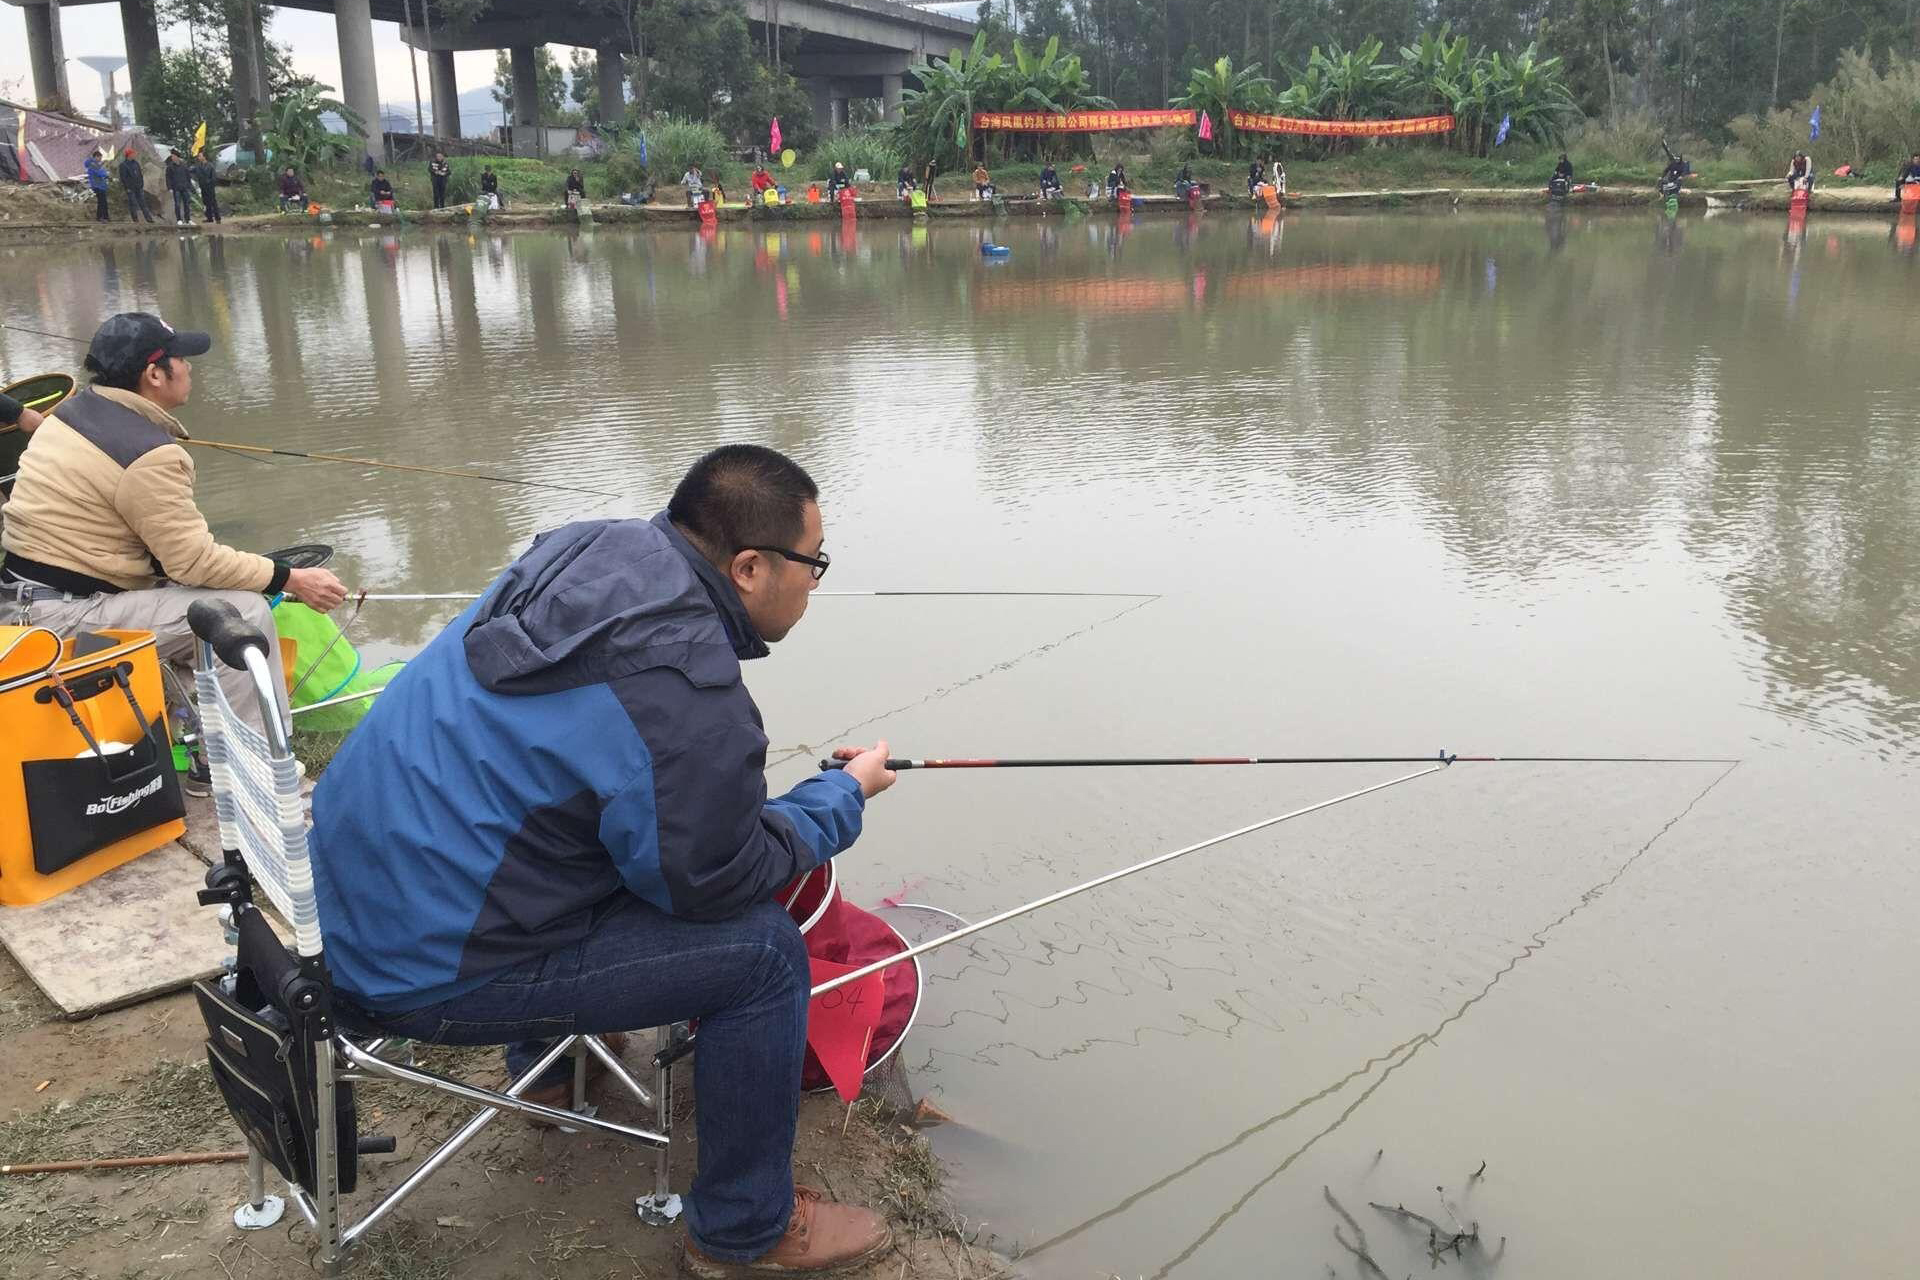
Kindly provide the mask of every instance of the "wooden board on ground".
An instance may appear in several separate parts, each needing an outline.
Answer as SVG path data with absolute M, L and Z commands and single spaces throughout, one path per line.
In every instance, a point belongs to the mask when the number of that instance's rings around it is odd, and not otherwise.
M 224 941 L 212 909 L 198 905 L 195 894 L 204 884 L 205 865 L 178 843 L 170 843 L 64 894 L 36 906 L 0 908 L 0 942 L 67 1018 L 79 1018 L 170 992 L 218 972 L 231 949 Z

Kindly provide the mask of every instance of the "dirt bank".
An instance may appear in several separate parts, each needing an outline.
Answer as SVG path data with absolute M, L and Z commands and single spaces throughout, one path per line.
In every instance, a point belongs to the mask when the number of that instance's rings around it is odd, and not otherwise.
M 679 1229 L 645 1227 L 636 1220 L 632 1199 L 652 1185 L 648 1154 L 621 1144 L 539 1129 L 503 1117 L 371 1235 L 351 1274 L 392 1280 L 659 1277 L 675 1275 Z M 239 1148 L 241 1141 L 207 1077 L 199 1018 L 189 995 L 179 994 L 77 1023 L 64 1022 L 4 953 L 0 955 L 0 1091 L 0 1163 Z M 0 1274 L 93 1278 L 278 1277 L 306 1274 L 312 1237 L 303 1225 L 242 1234 L 229 1219 L 244 1183 L 244 1164 L 218 1164 L 125 1172 L 0 1177 Z M 884 1208 L 896 1226 L 897 1250 L 865 1275 L 980 1280 L 1013 1273 L 943 1200 L 937 1163 L 896 1104 L 868 1095 L 849 1112 L 836 1098 L 815 1096 L 801 1105 L 796 1175 L 836 1196 Z M 396 1155 L 362 1158 L 362 1190 L 347 1202 L 363 1211 L 373 1192 L 387 1189 L 471 1111 L 388 1086 L 368 1086 L 361 1093 L 361 1132 L 396 1136 Z M 421 1065 L 482 1084 L 499 1085 L 504 1077 L 498 1050 L 421 1048 Z M 691 1071 L 679 1072 L 675 1187 L 685 1188 L 692 1173 Z M 636 1121 L 640 1118 L 610 1098 L 606 1115 Z M 636 1040 L 629 1059 L 645 1057 Z

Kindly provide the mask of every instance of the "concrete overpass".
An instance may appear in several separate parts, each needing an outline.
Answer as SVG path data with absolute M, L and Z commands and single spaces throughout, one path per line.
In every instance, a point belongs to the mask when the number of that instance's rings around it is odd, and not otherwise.
M 513 69 L 516 124 L 534 125 L 536 49 L 547 42 L 595 49 L 601 99 L 609 102 L 623 93 L 629 37 L 620 16 L 574 1 L 496 0 L 471 22 L 453 27 L 436 20 L 420 0 L 278 0 L 281 6 L 334 14 L 344 101 L 362 120 L 379 121 L 381 104 L 373 56 L 372 21 L 397 23 L 403 42 L 426 51 L 436 132 L 457 136 L 459 115 L 454 51 L 506 48 Z M 888 118 L 897 118 L 905 71 L 912 61 L 972 41 L 974 22 L 891 0 L 741 0 L 751 33 L 812 95 L 816 123 L 824 132 L 845 125 L 848 99 L 870 97 L 882 100 Z M 150 0 L 4 0 L 24 9 L 35 95 L 46 106 L 68 101 L 58 13 L 62 3 L 117 3 L 120 8 L 132 82 L 136 85 L 159 52 L 158 30 Z M 265 94 L 261 18 L 253 0 L 240 0 L 229 23 L 236 103 L 243 118 L 251 118 Z

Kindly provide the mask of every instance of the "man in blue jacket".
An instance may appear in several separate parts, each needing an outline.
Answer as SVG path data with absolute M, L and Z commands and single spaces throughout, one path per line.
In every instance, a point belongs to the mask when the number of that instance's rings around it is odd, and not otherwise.
M 885 746 L 837 751 L 848 767 L 814 776 L 770 800 L 763 777 L 767 739 L 739 668 L 793 629 L 827 563 L 815 483 L 789 458 L 758 446 L 731 445 L 699 460 L 655 519 L 580 522 L 542 535 L 468 610 L 403 669 L 334 758 L 314 793 L 313 863 L 328 962 L 338 988 L 386 1032 L 442 1043 L 507 1044 L 509 1069 L 522 1071 L 553 1037 L 701 1021 L 695 1064 L 699 1165 L 687 1202 L 687 1269 L 705 1277 L 831 1270 L 877 1256 L 891 1243 L 883 1217 L 793 1186 L 791 1163 L 809 996 L 809 961 L 798 929 L 773 896 L 779 888 L 856 840 L 866 800 L 892 784 Z M 567 1096 L 564 1069 L 545 1085 L 549 1103 Z
M 95 199 L 95 216 L 97 221 L 104 223 L 109 221 L 108 203 L 109 177 L 101 152 L 97 149 L 84 160 L 84 170 L 87 184 Z

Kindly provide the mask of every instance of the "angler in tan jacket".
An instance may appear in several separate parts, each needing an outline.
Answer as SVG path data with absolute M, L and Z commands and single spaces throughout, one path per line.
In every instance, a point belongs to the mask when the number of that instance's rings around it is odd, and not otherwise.
M 185 617 L 192 602 L 209 598 L 227 600 L 273 644 L 276 634 L 266 595 L 283 592 L 323 612 L 341 603 L 346 589 L 324 568 L 297 568 L 217 543 L 193 498 L 194 463 L 181 442 L 188 434 L 172 414 L 191 393 L 191 357 L 211 347 L 206 333 L 178 332 L 148 312 L 110 316 L 93 337 L 85 365 L 94 375 L 92 385 L 64 401 L 42 421 L 24 453 L 0 538 L 7 557 L 0 569 L 0 613 L 68 635 L 95 627 L 152 631 L 162 660 L 191 666 L 195 645 Z M 219 677 L 235 707 L 252 716 L 257 709 L 244 674 L 222 666 Z M 286 689 L 278 688 L 282 722 L 287 722 Z

